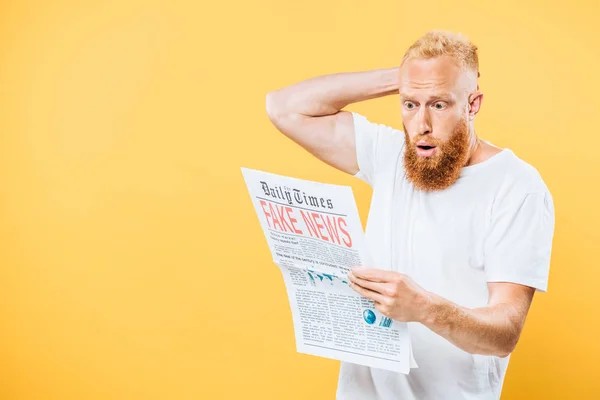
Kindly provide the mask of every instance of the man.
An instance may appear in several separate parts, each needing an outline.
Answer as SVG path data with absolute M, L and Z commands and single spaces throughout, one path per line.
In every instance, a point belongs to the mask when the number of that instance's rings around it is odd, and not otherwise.
M 374 301 L 378 310 L 394 320 L 408 322 L 415 359 L 419 366 L 407 375 L 348 363 L 341 364 L 337 394 L 338 399 L 424 400 L 499 399 L 510 355 L 518 341 L 535 291 L 546 291 L 554 226 L 554 208 L 551 194 L 537 171 L 507 148 L 501 149 L 478 137 L 474 129 L 474 119 L 481 107 L 483 95 L 479 90 L 478 48 L 461 35 L 443 31 L 430 31 L 420 38 L 408 49 L 399 67 L 372 71 L 334 74 L 313 78 L 267 94 L 267 113 L 278 130 L 326 163 L 366 181 L 374 188 L 366 231 L 366 240 L 375 265 L 356 267 L 349 276 L 353 290 Z M 403 131 L 370 121 L 359 113 L 339 111 L 350 103 L 399 93 Z

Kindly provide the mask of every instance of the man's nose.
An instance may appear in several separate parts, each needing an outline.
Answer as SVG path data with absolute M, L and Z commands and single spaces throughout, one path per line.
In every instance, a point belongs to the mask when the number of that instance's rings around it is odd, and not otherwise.
M 426 107 L 422 107 L 417 115 L 417 125 L 416 123 L 417 134 L 422 135 L 431 134 L 431 122 L 429 113 Z

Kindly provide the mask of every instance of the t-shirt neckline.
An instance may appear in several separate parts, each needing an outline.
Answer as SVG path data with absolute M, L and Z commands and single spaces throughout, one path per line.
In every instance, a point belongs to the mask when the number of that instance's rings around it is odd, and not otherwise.
M 464 167 L 461 170 L 460 176 L 466 176 L 488 167 L 489 165 L 494 164 L 500 160 L 508 155 L 513 153 L 511 149 L 505 148 L 499 152 L 491 157 L 483 161 L 476 164 Z

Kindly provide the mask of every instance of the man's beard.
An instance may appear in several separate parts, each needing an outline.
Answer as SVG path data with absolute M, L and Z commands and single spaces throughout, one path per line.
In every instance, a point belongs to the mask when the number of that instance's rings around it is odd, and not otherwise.
M 416 188 L 426 191 L 439 191 L 447 188 L 456 182 L 460 175 L 461 170 L 466 164 L 469 158 L 469 134 L 466 119 L 463 117 L 455 127 L 451 136 L 447 141 L 441 141 L 427 135 L 418 135 L 411 141 L 404 125 L 404 130 L 406 141 L 406 145 L 404 157 L 404 163 L 408 180 L 412 182 Z M 436 146 L 435 154 L 429 157 L 419 156 L 416 151 L 416 144 L 419 140 L 423 140 L 432 145 Z

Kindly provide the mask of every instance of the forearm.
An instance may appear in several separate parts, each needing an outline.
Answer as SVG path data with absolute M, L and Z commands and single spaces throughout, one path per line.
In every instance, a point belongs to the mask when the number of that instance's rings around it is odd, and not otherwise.
M 488 306 L 470 309 L 459 305 L 424 289 L 406 274 L 366 267 L 354 267 L 348 275 L 350 287 L 361 295 L 374 301 L 376 309 L 388 317 L 401 322 L 419 322 L 463 350 L 472 354 L 496 355 L 502 357 L 509 355 L 516 346 L 535 292 L 534 287 L 508 282 L 488 282 Z
M 432 300 L 425 317 L 422 323 L 434 332 L 445 338 L 458 347 L 469 353 L 493 355 L 504 357 L 511 353 L 516 345 L 520 334 L 522 316 L 516 308 L 508 304 L 502 304 L 472 309 L 460 306 L 436 295 L 432 295 Z
M 394 68 L 358 72 L 347 72 L 318 76 L 272 92 L 267 95 L 267 109 L 270 114 L 283 113 L 296 113 L 311 116 L 321 116 L 335 114 L 349 104 L 387 95 L 398 93 L 398 74 L 399 68 Z

